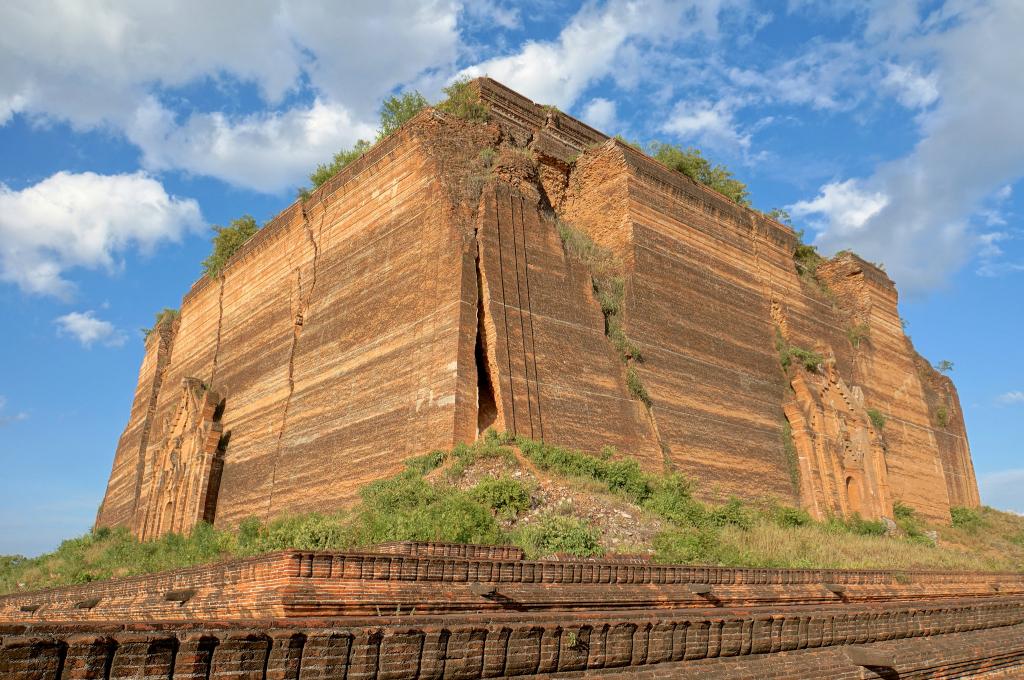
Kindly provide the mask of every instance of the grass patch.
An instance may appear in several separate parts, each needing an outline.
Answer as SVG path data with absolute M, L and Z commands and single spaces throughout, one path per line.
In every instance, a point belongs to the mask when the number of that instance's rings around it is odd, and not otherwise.
M 948 426 L 950 421 L 949 410 L 945 405 L 939 405 L 935 411 L 935 421 L 938 426 L 944 428 Z
M 650 541 L 633 547 L 653 552 L 656 561 L 763 567 L 1024 570 L 1024 518 L 990 509 L 953 508 L 953 525 L 932 527 L 911 507 L 899 502 L 893 511 L 904 536 L 886 536 L 885 524 L 856 517 L 815 522 L 804 510 L 773 504 L 759 506 L 734 499 L 717 507 L 696 500 L 694 483 L 682 476 L 644 473 L 635 459 L 621 457 L 610 447 L 595 455 L 488 432 L 479 442 L 408 459 L 404 472 L 363 487 L 358 505 L 336 514 L 309 513 L 265 521 L 250 517 L 234 530 L 220 530 L 200 523 L 189 536 L 171 535 L 143 544 L 123 530 L 100 529 L 64 542 L 55 552 L 31 559 L 15 556 L 0 557 L 0 591 L 9 592 L 169 570 L 284 549 L 349 549 L 394 540 L 427 540 L 520 545 L 532 559 L 561 553 L 582 557 L 601 555 L 607 548 L 600 530 L 586 513 L 586 506 L 600 506 L 603 493 L 636 506 L 632 521 L 652 526 Z M 466 471 L 478 462 L 497 461 L 510 466 L 517 461 L 512 445 L 545 477 L 560 480 L 591 500 L 580 504 L 563 497 L 544 506 L 534 496 L 534 484 L 505 475 L 485 476 L 469 484 Z M 942 539 L 937 546 L 928 533 L 937 530 Z

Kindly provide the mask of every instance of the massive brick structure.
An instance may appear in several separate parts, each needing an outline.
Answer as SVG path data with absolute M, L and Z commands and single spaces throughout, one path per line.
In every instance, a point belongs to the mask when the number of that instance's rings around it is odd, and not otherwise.
M 823 515 L 891 516 L 894 501 L 902 501 L 930 519 L 948 522 L 950 506 L 976 506 L 979 500 L 956 389 L 919 357 L 900 326 L 895 287 L 882 270 L 848 253 L 822 265 L 811 284 L 794 269 L 795 233 L 557 111 L 537 105 L 486 78 L 473 83 L 490 109 L 489 123 L 474 123 L 427 109 L 300 202 L 286 209 L 239 250 L 217 278 L 204 277 L 185 295 L 178 319 L 150 334 L 127 427 L 119 442 L 98 526 L 128 526 L 142 538 L 188 529 L 201 519 L 225 527 L 253 514 L 260 517 L 346 505 L 365 482 L 396 472 L 408 456 L 475 438 L 488 427 L 592 451 L 610 444 L 651 470 L 676 470 L 696 479 L 707 496 L 769 497 Z M 611 254 L 624 288 L 617 320 L 641 360 L 627 360 L 611 340 L 589 267 L 564 246 L 559 230 L 569 225 Z M 802 347 L 826 357 L 819 370 L 780 366 L 780 346 Z M 873 409 L 886 417 L 884 428 L 872 422 Z

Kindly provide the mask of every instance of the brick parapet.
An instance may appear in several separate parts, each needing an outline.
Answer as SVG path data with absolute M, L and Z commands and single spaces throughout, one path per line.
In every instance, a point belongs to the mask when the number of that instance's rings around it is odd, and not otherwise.
M 286 551 L 256 558 L 153 575 L 0 597 L 0 622 L 150 620 L 241 620 L 268 615 L 284 617 L 348 616 L 389 611 L 429 613 L 518 610 L 545 611 L 602 609 L 611 610 L 643 607 L 700 608 L 712 602 L 720 606 L 830 606 L 836 602 L 863 603 L 960 600 L 967 597 L 989 599 L 1024 595 L 1024 575 L 1012 573 L 915 572 L 753 569 L 591 561 L 533 561 L 495 557 L 447 557 L 373 553 L 322 553 Z M 425 544 L 423 550 L 452 550 L 442 544 Z M 391 545 L 384 549 L 417 550 L 412 544 Z M 487 552 L 487 547 L 468 546 L 467 552 Z M 698 586 L 708 586 L 709 593 L 700 593 Z

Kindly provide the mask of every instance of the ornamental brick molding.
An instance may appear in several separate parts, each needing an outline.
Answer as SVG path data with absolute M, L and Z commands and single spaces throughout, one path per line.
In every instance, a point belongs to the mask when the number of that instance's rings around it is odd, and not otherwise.
M 218 565 L 0 598 L 0 676 L 6 679 L 241 678 L 256 680 L 304 680 L 308 678 L 374 678 L 599 677 L 706 678 L 1020 677 L 1024 670 L 1024 574 L 742 569 L 697 566 L 628 564 L 598 560 L 532 563 L 506 549 L 438 544 L 391 544 L 381 552 L 343 553 L 286 552 Z M 95 604 L 85 610 L 73 604 L 87 597 Z M 842 584 L 842 601 L 830 591 Z

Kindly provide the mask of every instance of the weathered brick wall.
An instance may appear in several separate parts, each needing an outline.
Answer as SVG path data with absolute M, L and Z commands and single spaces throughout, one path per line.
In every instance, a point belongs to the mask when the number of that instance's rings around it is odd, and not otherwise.
M 748 569 L 600 561 L 530 562 L 512 547 L 402 543 L 363 553 L 313 553 L 293 551 L 168 573 L 0 597 L 0 676 L 6 680 L 158 678 L 206 678 L 269 680 L 327 678 L 465 678 L 533 676 L 861 678 L 866 658 L 885 677 L 981 677 L 981 672 L 1024 672 L 1024 574 Z
M 142 527 L 181 527 L 181 508 L 198 506 L 221 527 L 246 517 L 338 508 L 352 502 L 360 485 L 398 471 L 408 456 L 474 439 L 486 426 L 593 452 L 609 444 L 653 471 L 678 470 L 698 480 L 700 492 L 710 497 L 772 498 L 826 514 L 891 515 L 892 501 L 901 500 L 931 519 L 948 521 L 950 504 L 978 505 L 977 489 L 955 389 L 922 365 L 899 324 L 895 289 L 882 271 L 854 257 L 841 258 L 820 267 L 833 295 L 801 281 L 793 266 L 793 231 L 737 204 L 631 148 L 485 79 L 477 82 L 493 113 L 490 124 L 472 124 L 428 110 L 274 220 L 238 252 L 217 279 L 203 277 L 184 298 L 179 320 L 150 339 L 128 424 L 118 447 L 97 525 Z M 557 220 L 567 221 L 621 258 L 625 276 L 624 330 L 645 356 L 632 365 L 651 398 L 650 408 L 631 395 L 622 358 L 605 335 L 605 323 L 585 266 L 571 259 L 560 242 Z M 223 473 L 167 471 L 190 378 L 223 400 L 212 416 L 189 426 L 223 434 L 199 465 L 223 460 Z M 782 371 L 776 338 L 826 355 L 826 369 L 817 374 Z M 793 429 L 797 459 L 787 456 L 782 437 L 786 424 Z M 888 416 L 884 430 L 870 424 L 869 408 Z M 851 343 L 849 330 L 864 325 L 866 340 Z M 183 480 L 212 480 L 202 488 Z

